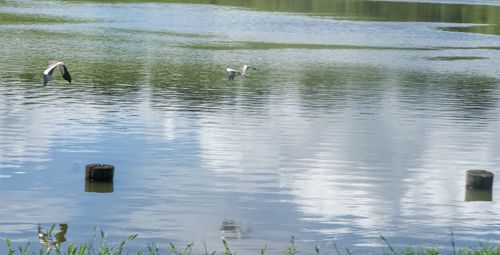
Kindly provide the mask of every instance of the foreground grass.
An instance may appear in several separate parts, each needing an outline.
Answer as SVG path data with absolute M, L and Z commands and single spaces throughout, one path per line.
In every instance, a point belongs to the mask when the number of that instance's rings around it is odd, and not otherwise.
M 191 252 L 195 244 L 191 243 L 182 248 L 177 248 L 174 244 L 170 243 L 168 248 L 161 250 L 158 244 L 151 243 L 146 246 L 144 250 L 139 250 L 132 252 L 124 248 L 127 243 L 137 238 L 138 234 L 130 235 L 127 239 L 122 241 L 117 245 L 109 245 L 106 241 L 106 234 L 102 231 L 96 231 L 91 239 L 88 243 L 79 245 L 72 243 L 63 248 L 58 240 L 57 234 L 53 236 L 54 225 L 46 234 L 39 229 L 39 242 L 41 246 L 36 252 L 31 249 L 31 243 L 28 243 L 14 247 L 8 238 L 5 239 L 6 255 L 13 255 L 17 254 L 22 255 L 123 255 L 127 254 L 148 255 L 161 255 L 165 254 L 172 255 L 184 255 L 199 254 Z M 399 250 L 395 249 L 385 237 L 381 236 L 381 238 L 386 245 L 385 251 L 375 252 L 369 252 L 369 254 L 394 255 L 437 255 L 441 254 L 460 255 L 500 255 L 500 247 L 483 244 L 476 248 L 462 248 L 457 250 L 452 234 L 452 251 L 446 253 L 440 252 L 437 246 L 419 248 L 418 250 L 411 249 Z M 300 250 L 292 236 L 288 245 L 281 254 L 285 255 L 306 254 L 316 254 L 351 255 L 356 253 L 349 249 L 342 251 L 334 244 L 335 252 L 331 253 L 323 253 L 318 245 L 312 251 L 304 251 Z M 232 251 L 227 241 L 222 239 L 223 250 L 218 252 L 216 251 L 208 251 L 205 245 L 201 255 L 234 255 L 237 253 Z M 266 252 L 267 246 L 259 250 L 261 255 L 269 254 Z M 365 252 L 358 254 L 365 254 Z

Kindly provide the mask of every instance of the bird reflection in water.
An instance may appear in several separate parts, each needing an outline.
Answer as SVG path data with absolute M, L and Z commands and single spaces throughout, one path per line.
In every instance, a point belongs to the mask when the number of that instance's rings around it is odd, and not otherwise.
M 48 252 L 59 247 L 61 243 L 65 242 L 66 241 L 65 234 L 66 234 L 68 229 L 68 225 L 66 224 L 59 224 L 59 230 L 61 231 L 57 232 L 53 237 L 52 234 L 55 228 L 55 225 L 51 225 L 53 226 L 46 232 L 43 231 L 40 224 L 38 226 L 38 238 L 40 243 L 45 247 L 46 247 Z

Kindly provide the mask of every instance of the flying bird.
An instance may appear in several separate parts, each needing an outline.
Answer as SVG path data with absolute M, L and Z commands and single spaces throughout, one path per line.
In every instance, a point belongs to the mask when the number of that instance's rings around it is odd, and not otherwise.
M 71 84 L 71 77 L 64 63 L 59 61 L 52 60 L 48 62 L 48 64 L 47 68 L 44 72 L 44 86 L 46 86 L 48 82 L 51 78 L 53 73 L 57 66 L 61 73 L 62 77 L 66 80 Z
M 228 80 L 234 80 L 235 76 L 237 75 L 246 77 L 247 73 L 247 71 L 251 69 L 253 70 L 257 70 L 256 68 L 248 66 L 249 65 L 242 65 L 239 70 L 234 69 L 229 67 L 226 68 L 226 75 L 228 78 Z

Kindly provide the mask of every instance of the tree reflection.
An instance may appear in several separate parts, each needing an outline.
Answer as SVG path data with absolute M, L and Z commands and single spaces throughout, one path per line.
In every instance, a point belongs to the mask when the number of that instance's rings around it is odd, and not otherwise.
M 498 99 L 496 91 L 500 82 L 495 77 L 476 74 L 436 73 L 406 72 L 402 72 L 398 74 L 400 83 L 399 90 L 405 95 L 404 100 L 408 106 L 422 110 L 426 107 L 432 107 L 432 111 L 439 110 L 441 114 L 448 114 L 444 117 L 450 117 L 459 121 L 476 120 L 484 119 L 491 115 L 496 106 Z
M 389 21 L 406 22 L 436 22 L 457 23 L 496 24 L 500 24 L 500 7 L 494 5 L 437 3 L 419 2 L 377 1 L 355 0 L 342 0 L 338 1 L 324 0 L 292 0 L 288 1 L 272 0 L 257 0 L 253 1 L 239 0 L 191 0 L 187 1 L 173 0 L 153 0 L 153 2 L 190 3 L 210 4 L 250 8 L 262 11 L 272 11 L 283 12 L 306 13 L 316 15 L 355 20 Z M 498 34 L 499 30 L 492 25 L 487 32 Z M 151 0 L 128 0 L 127 2 L 152 2 Z M 86 0 L 90 2 L 94 2 L 97 0 Z M 480 32 L 475 30 L 473 32 Z

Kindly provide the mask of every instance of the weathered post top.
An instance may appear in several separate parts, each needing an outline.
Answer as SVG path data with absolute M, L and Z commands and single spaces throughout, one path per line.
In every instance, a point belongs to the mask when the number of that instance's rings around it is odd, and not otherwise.
M 473 189 L 490 190 L 492 189 L 494 174 L 491 172 L 484 170 L 468 170 L 466 174 L 466 188 L 469 189 Z
M 110 182 L 113 180 L 114 170 L 114 166 L 109 164 L 87 164 L 85 170 L 85 177 L 86 179 L 91 181 L 106 182 Z

